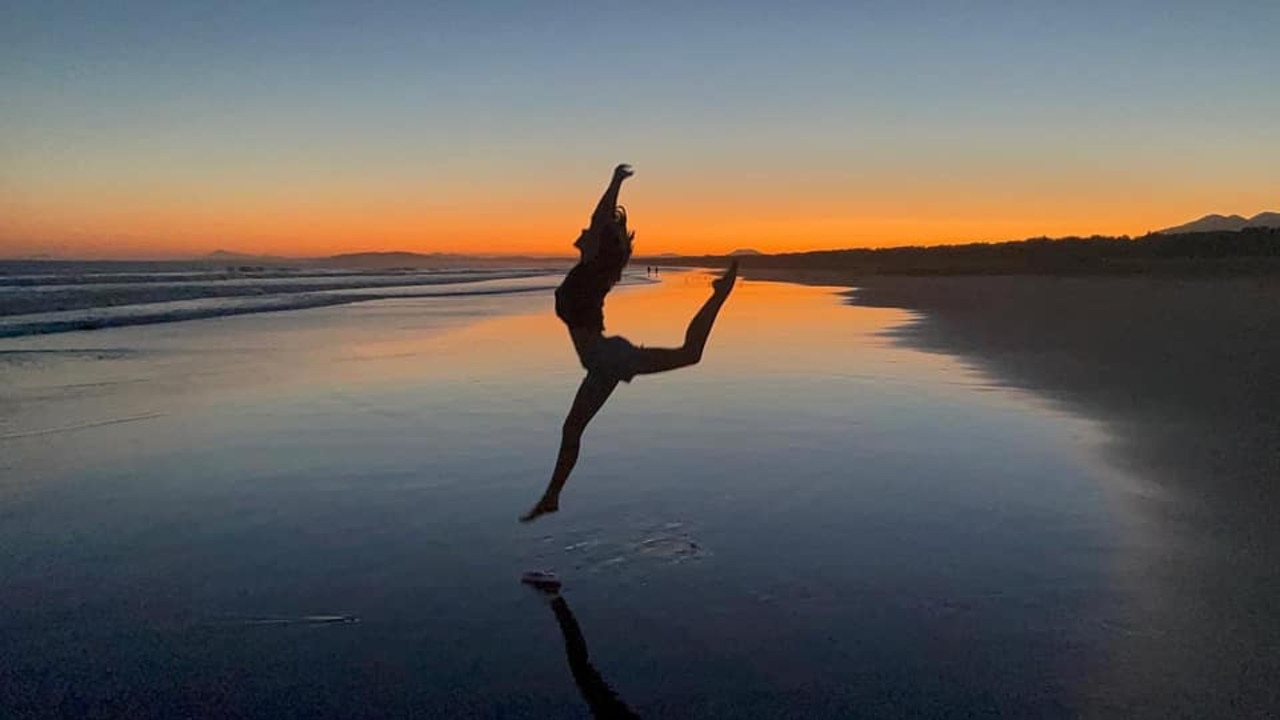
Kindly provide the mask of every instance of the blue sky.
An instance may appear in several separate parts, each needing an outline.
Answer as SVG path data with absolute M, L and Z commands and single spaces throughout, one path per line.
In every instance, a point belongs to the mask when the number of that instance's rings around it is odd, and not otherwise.
M 1046 230 L 1124 232 L 1209 211 L 1254 213 L 1279 193 L 1280 139 L 1273 127 L 1280 112 L 1279 2 L 1114 2 L 748 3 L 355 3 L 10 2 L 0 12 L 0 146 L 5 209 L 19 218 L 0 226 L 0 241 L 16 248 L 101 235 L 194 246 L 200 238 L 168 230 L 194 196 L 219 209 L 228 227 L 267 242 L 308 242 L 263 220 L 317 204 L 355 216 L 422 198 L 423 213 L 405 219 L 430 225 L 434 206 L 451 238 L 434 238 L 428 228 L 395 239 L 427 245 L 462 241 L 468 216 L 496 204 L 567 208 L 617 160 L 633 161 L 650 182 L 638 197 L 654 204 L 658 239 L 679 246 L 692 234 L 733 235 L 756 212 L 763 228 L 816 222 L 814 206 L 832 214 L 821 244 L 876 244 L 890 226 L 857 218 L 880 218 L 927 242 L 983 236 L 982 216 L 967 217 L 958 197 L 993 217 L 986 235 L 1033 233 L 1037 211 Z M 698 193 L 737 217 L 697 226 Z M 149 202 L 163 206 L 166 219 L 130 224 L 126 207 L 145 217 Z M 1121 222 L 1114 199 L 1132 192 L 1133 222 Z M 492 242 L 478 218 L 475 237 Z

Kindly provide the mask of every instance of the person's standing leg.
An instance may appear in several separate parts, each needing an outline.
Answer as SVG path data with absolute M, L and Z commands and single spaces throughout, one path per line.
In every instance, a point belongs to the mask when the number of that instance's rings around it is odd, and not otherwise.
M 617 380 L 609 379 L 589 372 L 580 385 L 571 408 L 562 428 L 562 439 L 556 465 L 548 485 L 539 501 L 519 519 L 523 522 L 528 522 L 542 515 L 558 511 L 559 496 L 579 456 L 581 438 L 587 425 L 607 400 L 618 384 Z

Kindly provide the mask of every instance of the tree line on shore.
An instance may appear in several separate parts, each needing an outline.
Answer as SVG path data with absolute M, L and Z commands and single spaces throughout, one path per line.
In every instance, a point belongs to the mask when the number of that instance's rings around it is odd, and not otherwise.
M 1067 274 L 1180 272 L 1193 274 L 1202 273 L 1280 272 L 1280 228 L 1259 227 L 1233 231 L 1168 234 L 1154 233 L 1135 238 L 1124 236 L 1102 236 L 1051 238 L 1042 237 L 1016 241 L 954 245 L 850 249 L 777 254 L 753 254 L 738 257 L 744 267 L 767 269 L 823 270 L 877 274 Z M 723 266 L 729 261 L 727 256 L 682 256 L 678 257 L 636 258 L 636 262 L 675 266 Z

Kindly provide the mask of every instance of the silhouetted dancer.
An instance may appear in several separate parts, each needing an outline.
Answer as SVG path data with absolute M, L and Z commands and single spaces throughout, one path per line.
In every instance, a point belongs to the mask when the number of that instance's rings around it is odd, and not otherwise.
M 693 365 L 699 362 L 718 313 L 735 284 L 738 267 L 736 259 L 723 276 L 713 282 L 713 294 L 691 320 L 682 345 L 677 348 L 638 348 L 622 336 L 604 336 L 603 307 L 605 296 L 618 281 L 631 255 L 634 232 L 628 231 L 626 211 L 616 203 L 622 182 L 633 174 L 629 164 L 615 167 L 613 178 L 592 215 L 590 227 L 574 242 L 582 255 L 555 293 L 555 313 L 567 326 L 576 351 L 587 373 L 578 390 L 562 429 L 562 439 L 557 461 L 550 481 L 540 500 L 520 518 L 523 523 L 558 510 L 559 496 L 578 458 L 581 438 L 586 426 L 603 405 L 620 381 L 630 382 L 636 374 L 653 374 Z
M 574 615 L 560 593 L 560 583 L 551 576 L 529 574 L 522 580 L 546 596 L 562 633 L 566 654 L 572 675 L 580 693 L 595 718 L 611 720 L 621 718 L 638 720 L 639 716 L 626 706 L 590 662 L 586 642 Z

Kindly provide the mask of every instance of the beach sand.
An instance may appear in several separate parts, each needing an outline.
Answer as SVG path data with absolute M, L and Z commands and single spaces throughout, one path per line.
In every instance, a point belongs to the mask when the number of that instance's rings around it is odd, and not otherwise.
M 0 395 L 0 714 L 9 717 L 565 717 L 588 711 L 563 645 L 562 613 L 518 581 L 529 570 L 556 571 L 596 671 L 631 709 L 645 717 L 1076 717 L 1089 712 L 1091 686 L 1131 608 L 1114 579 L 1132 519 L 1116 505 L 1096 423 L 1057 410 L 1031 394 L 996 384 L 952 357 L 905 348 L 885 334 L 912 318 L 905 310 L 846 306 L 835 289 L 745 281 L 726 305 L 700 366 L 621 386 L 590 427 L 559 512 L 528 526 L 515 521 L 547 483 L 566 409 L 583 374 L 547 293 L 397 299 L 311 309 L 0 340 L 4 385 Z M 605 309 L 609 330 L 649 346 L 674 345 L 710 289 L 706 274 L 670 272 L 661 283 L 617 288 Z
M 1037 393 L 1070 412 L 1104 421 L 1113 443 L 1107 457 L 1134 481 L 1124 497 L 1135 525 L 1115 578 L 1133 601 L 1106 673 L 1099 676 L 1095 689 L 1101 712 L 1150 716 L 1170 715 L 1273 717 L 1280 707 L 1280 616 L 1276 611 L 1280 588 L 1280 387 L 1280 286 L 1270 277 L 1192 279 L 1160 277 L 860 277 L 820 272 L 752 270 L 748 276 L 854 287 L 847 300 L 858 306 L 904 308 L 920 314 L 913 322 L 890 331 L 903 345 L 962 358 L 998 382 Z

